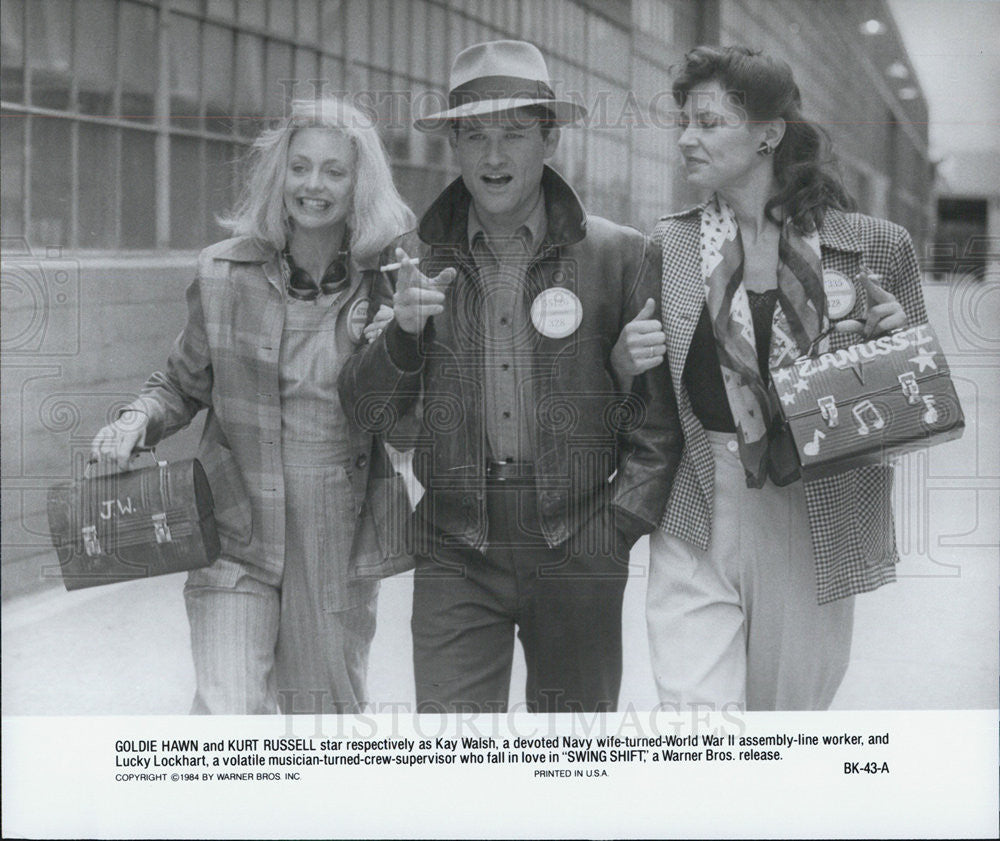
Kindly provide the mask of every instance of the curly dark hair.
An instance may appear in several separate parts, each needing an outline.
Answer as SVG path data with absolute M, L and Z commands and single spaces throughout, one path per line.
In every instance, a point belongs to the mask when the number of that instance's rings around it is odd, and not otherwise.
M 851 211 L 856 209 L 856 203 L 845 187 L 832 154 L 829 136 L 822 127 L 802 117 L 801 96 L 790 66 L 782 60 L 743 46 L 699 46 L 687 53 L 672 86 L 673 97 L 678 106 L 683 107 L 692 88 L 702 82 L 715 81 L 743 107 L 751 120 L 762 121 L 783 118 L 786 124 L 785 133 L 775 152 L 774 169 L 779 191 L 766 202 L 765 212 L 770 221 L 780 222 L 775 213 L 780 207 L 802 231 L 812 231 L 819 227 L 828 208 Z

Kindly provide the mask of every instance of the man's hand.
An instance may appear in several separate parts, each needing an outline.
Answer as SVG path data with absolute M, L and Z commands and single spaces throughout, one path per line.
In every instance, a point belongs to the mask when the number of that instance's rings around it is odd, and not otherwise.
M 655 301 L 649 298 L 634 319 L 625 325 L 612 351 L 611 358 L 612 367 L 620 380 L 640 374 L 661 364 L 666 354 L 666 335 L 659 320 L 651 318 L 655 310 Z
M 427 321 L 431 316 L 441 314 L 444 310 L 445 290 L 457 275 L 455 268 L 447 268 L 434 278 L 430 278 L 420 272 L 414 263 L 401 248 L 396 248 L 396 258 L 401 264 L 396 289 L 393 299 L 393 311 L 395 319 L 401 330 L 411 335 L 420 335 Z
M 868 298 L 868 307 L 864 324 L 857 320 L 850 319 L 837 322 L 834 326 L 834 331 L 861 333 L 866 340 L 906 326 L 907 320 L 905 312 L 895 297 L 872 280 L 871 276 L 865 274 L 860 279 L 866 290 Z

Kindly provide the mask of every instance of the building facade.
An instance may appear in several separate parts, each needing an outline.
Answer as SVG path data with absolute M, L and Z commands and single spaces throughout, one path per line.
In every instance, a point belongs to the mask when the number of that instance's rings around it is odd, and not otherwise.
M 743 43 L 772 50 L 789 60 L 803 88 L 806 110 L 831 130 L 848 181 L 863 208 L 905 223 L 918 239 L 924 235 L 932 173 L 927 160 L 926 109 L 919 95 L 904 99 L 886 68 L 907 68 L 905 54 L 884 3 L 874 0 L 604 0 L 271 0 L 6 0 L 2 24 L 3 235 L 26 238 L 33 246 L 89 251 L 196 249 L 223 235 L 214 218 L 232 203 L 241 150 L 260 129 L 284 114 L 288 99 L 322 90 L 350 93 L 378 112 L 403 195 L 419 210 L 453 172 L 442 140 L 415 134 L 407 128 L 413 107 L 446 87 L 450 57 L 472 42 L 498 38 L 529 38 L 542 47 L 559 90 L 582 100 L 592 111 L 587 129 L 565 131 L 558 162 L 593 211 L 644 227 L 688 197 L 678 179 L 669 93 L 671 65 L 696 43 Z M 886 30 L 863 34 L 865 21 L 880 23 Z
M 864 209 L 907 225 L 919 243 L 927 234 L 931 211 L 926 109 L 885 0 L 286 0 L 5 0 L 1 5 L 0 130 L 2 137 L 0 228 L 3 269 L 3 592 L 35 588 L 52 576 L 38 571 L 54 557 L 47 545 L 44 511 L 46 486 L 71 474 L 70 465 L 95 431 L 162 361 L 184 318 L 183 292 L 199 248 L 226 235 L 215 221 L 234 201 L 242 153 L 255 134 L 284 113 L 289 99 L 322 91 L 347 93 L 377 114 L 401 192 L 418 213 L 455 173 L 445 140 L 409 130 L 412 115 L 439 102 L 453 56 L 470 43 L 499 38 L 527 38 L 543 49 L 557 92 L 580 99 L 592 112 L 586 126 L 564 130 L 555 164 L 573 183 L 590 211 L 648 230 L 659 216 L 694 200 L 681 178 L 673 120 L 670 67 L 698 43 L 746 43 L 786 57 L 801 83 L 807 113 L 827 127 L 839 152 L 846 181 Z

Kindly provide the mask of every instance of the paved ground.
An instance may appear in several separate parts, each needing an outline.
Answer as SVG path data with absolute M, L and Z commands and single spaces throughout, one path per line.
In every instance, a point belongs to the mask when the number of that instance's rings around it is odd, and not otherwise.
M 833 707 L 843 709 L 958 709 L 998 707 L 1000 566 L 998 562 L 1000 455 L 1000 284 L 967 287 L 926 286 L 931 318 L 946 345 L 969 425 L 964 438 L 907 459 L 897 473 L 897 516 L 903 556 L 898 583 L 858 598 L 852 663 Z M 68 593 L 55 589 L 3 603 L 2 696 L 4 714 L 174 714 L 187 712 L 194 686 L 180 576 Z M 412 672 L 408 626 L 411 579 L 404 575 L 383 583 L 378 630 L 371 655 L 370 694 L 374 701 L 412 702 Z M 643 613 L 647 541 L 637 544 L 631 560 L 639 568 L 625 591 L 625 669 L 620 703 L 647 709 L 657 702 L 648 662 Z M 523 685 L 523 663 L 517 663 L 511 697 L 517 699 Z

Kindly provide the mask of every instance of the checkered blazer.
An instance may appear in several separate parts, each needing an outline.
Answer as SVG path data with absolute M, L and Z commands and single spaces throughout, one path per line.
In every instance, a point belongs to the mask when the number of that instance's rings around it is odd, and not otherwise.
M 682 457 L 659 528 L 706 550 L 711 539 L 714 495 L 714 461 L 704 428 L 695 416 L 683 378 L 686 358 L 705 298 L 700 263 L 700 220 L 703 205 L 661 218 L 652 235 L 662 249 L 662 309 L 667 340 L 667 356 L 673 380 L 685 441 Z M 817 595 L 819 604 L 871 590 L 895 579 L 894 565 L 898 561 L 891 501 L 893 467 L 875 464 L 804 484 L 810 526 L 817 567 Z M 897 224 L 865 215 L 829 210 L 819 232 L 823 267 L 853 278 L 863 266 L 882 276 L 882 285 L 895 296 L 905 310 L 910 325 L 927 321 L 916 257 L 909 234 Z M 868 301 L 863 287 L 857 285 L 857 302 L 849 318 L 862 318 Z M 853 340 L 849 334 L 832 334 L 831 349 L 847 347 Z

